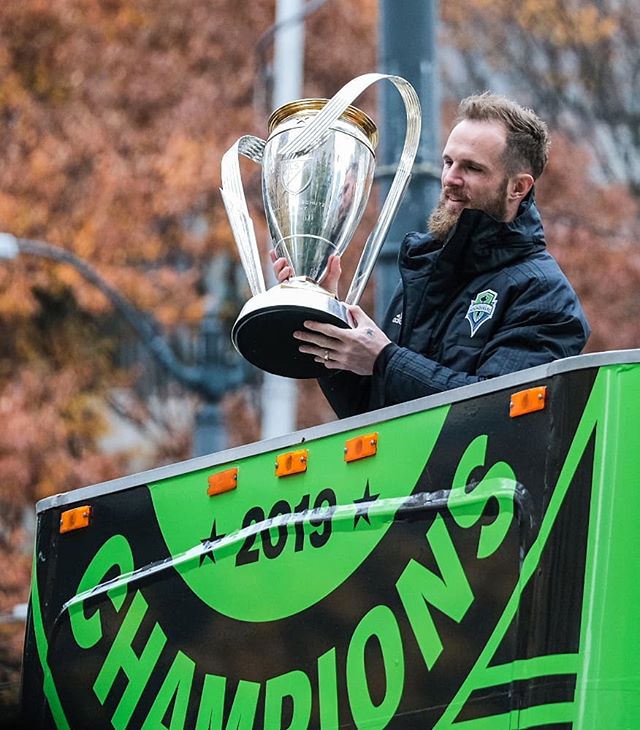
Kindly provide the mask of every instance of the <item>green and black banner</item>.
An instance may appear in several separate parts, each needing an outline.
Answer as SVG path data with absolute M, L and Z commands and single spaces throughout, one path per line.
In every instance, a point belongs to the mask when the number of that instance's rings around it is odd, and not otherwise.
M 499 389 L 480 388 L 463 399 L 395 415 L 391 409 L 352 429 L 340 423 L 325 436 L 304 435 L 283 449 L 261 451 L 203 468 L 189 462 L 169 476 L 110 490 L 81 490 L 40 509 L 23 684 L 24 707 L 28 728 L 183 730 L 286 730 L 356 728 L 436 728 L 440 730 L 503 730 L 531 728 L 618 730 L 640 727 L 640 529 L 640 364 L 612 364 L 556 373 Z M 91 508 L 87 527 L 59 532 L 64 512 L 79 506 Z M 233 488 L 212 494 L 211 481 L 220 472 L 233 473 Z M 275 460 L 300 459 L 304 468 L 278 476 Z M 351 460 L 344 455 L 359 438 L 376 447 Z

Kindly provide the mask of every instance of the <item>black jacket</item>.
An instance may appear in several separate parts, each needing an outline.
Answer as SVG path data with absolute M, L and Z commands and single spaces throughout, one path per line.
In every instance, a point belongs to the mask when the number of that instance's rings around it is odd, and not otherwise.
M 399 261 L 401 279 L 382 324 L 382 329 L 392 341 L 381 353 L 375 363 L 373 375 L 364 377 L 342 371 L 320 379 L 320 385 L 338 416 L 343 417 L 458 387 L 580 353 L 586 343 L 590 330 L 576 295 L 557 263 L 546 250 L 542 225 L 532 194 L 520 205 L 519 214 L 512 223 L 500 223 L 479 210 L 465 210 L 443 246 L 428 235 L 409 233 L 401 245 Z

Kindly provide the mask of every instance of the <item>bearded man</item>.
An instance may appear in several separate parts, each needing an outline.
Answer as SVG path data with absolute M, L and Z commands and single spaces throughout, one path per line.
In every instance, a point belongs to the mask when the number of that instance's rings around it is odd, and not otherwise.
M 408 233 L 401 246 L 399 261 L 401 279 L 380 328 L 357 306 L 349 307 L 354 327 L 350 330 L 310 321 L 294 336 L 301 341 L 299 351 L 309 353 L 327 368 L 327 377 L 320 378 L 320 386 L 339 417 L 343 417 L 447 390 L 581 353 L 590 331 L 577 296 L 546 247 L 541 219 L 535 203 L 534 184 L 548 161 L 549 138 L 546 124 L 533 112 L 504 97 L 486 93 L 462 100 L 455 123 L 443 152 L 442 191 L 438 205 L 428 220 L 428 234 Z M 332 259 L 323 285 L 336 292 L 340 271 L 339 258 Z M 280 282 L 292 274 L 284 258 L 273 263 Z

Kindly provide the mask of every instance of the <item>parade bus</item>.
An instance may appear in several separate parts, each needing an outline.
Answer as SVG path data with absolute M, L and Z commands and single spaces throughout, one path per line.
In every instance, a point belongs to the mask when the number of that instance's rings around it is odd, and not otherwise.
M 439 730 L 507 730 L 531 728 L 562 730 L 638 730 L 640 719 L 640 349 L 575 357 L 280 437 L 72 491 L 44 499 L 37 506 L 37 530 L 23 672 L 23 705 L 26 727 L 53 729 L 287 730 L 355 728 L 433 728 Z

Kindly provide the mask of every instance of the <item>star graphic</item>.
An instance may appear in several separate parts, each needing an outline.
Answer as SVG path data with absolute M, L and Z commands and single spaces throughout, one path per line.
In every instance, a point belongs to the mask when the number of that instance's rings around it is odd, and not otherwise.
M 354 504 L 361 505 L 356 507 L 356 512 L 354 516 L 354 528 L 356 527 L 360 519 L 364 519 L 369 524 L 371 525 L 368 512 L 371 504 L 377 500 L 380 494 L 371 495 L 369 479 L 367 480 L 364 492 L 362 497 L 354 500 Z
M 217 534 L 216 525 L 216 521 L 214 520 L 210 537 L 201 540 L 201 544 L 206 548 L 200 555 L 199 566 L 203 564 L 205 559 L 209 557 L 214 564 L 215 562 L 215 557 L 213 551 L 215 543 L 226 536 L 225 534 Z

